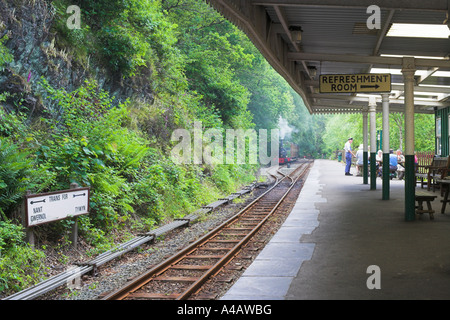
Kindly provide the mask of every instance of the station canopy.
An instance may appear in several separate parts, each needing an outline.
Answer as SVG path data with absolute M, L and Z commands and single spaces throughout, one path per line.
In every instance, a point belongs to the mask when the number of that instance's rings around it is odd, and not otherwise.
M 377 102 L 377 108 L 381 111 L 381 92 L 389 92 L 390 112 L 404 112 L 404 89 L 402 69 L 404 57 L 414 57 L 415 67 L 414 107 L 416 113 L 431 113 L 450 106 L 450 41 L 449 20 L 450 0 L 236 0 L 208 0 L 213 7 L 245 32 L 267 60 L 302 97 L 310 113 L 358 113 L 367 107 L 371 95 Z

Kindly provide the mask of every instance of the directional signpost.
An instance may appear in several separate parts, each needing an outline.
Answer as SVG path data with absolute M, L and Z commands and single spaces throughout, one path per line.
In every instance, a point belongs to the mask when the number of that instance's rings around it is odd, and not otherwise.
M 385 93 L 391 91 L 391 74 L 331 74 L 327 75 L 320 75 L 320 93 Z
M 34 226 L 54 221 L 77 216 L 89 213 L 89 188 L 76 188 L 78 189 L 73 189 L 41 194 L 29 195 L 26 196 L 27 227 Z

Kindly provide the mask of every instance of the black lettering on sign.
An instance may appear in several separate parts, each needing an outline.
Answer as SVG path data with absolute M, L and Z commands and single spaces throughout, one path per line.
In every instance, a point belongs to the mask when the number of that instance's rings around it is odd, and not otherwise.
M 333 84 L 331 85 L 331 89 L 333 92 L 350 91 L 356 91 L 357 89 L 357 85 L 352 83 L 353 84 Z
M 30 217 L 31 222 L 39 221 L 44 220 L 46 220 L 46 215 L 47 214 L 44 213 L 40 214 L 34 215 Z
M 42 208 L 44 208 L 42 206 L 40 207 L 33 208 L 33 212 L 34 214 L 42 212 Z
M 61 200 L 61 199 L 60 195 L 50 195 L 49 197 L 49 201 L 52 202 Z
M 76 206 L 75 208 L 75 212 L 81 212 L 86 210 L 86 206 Z

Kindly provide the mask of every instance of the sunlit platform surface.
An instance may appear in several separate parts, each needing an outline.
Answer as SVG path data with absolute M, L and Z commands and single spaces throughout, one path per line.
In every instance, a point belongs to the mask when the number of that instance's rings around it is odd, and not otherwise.
M 370 185 L 364 185 L 362 177 L 344 175 L 344 164 L 328 160 L 316 160 L 294 208 L 282 227 L 243 275 L 221 299 L 226 300 L 287 300 L 330 299 L 364 300 L 373 299 L 418 299 L 422 300 L 450 299 L 450 209 L 448 205 L 445 214 L 441 214 L 440 190 L 433 192 L 439 197 L 431 203 L 435 212 L 433 221 L 428 214 L 416 215 L 416 221 L 406 222 L 404 211 L 404 181 L 393 179 L 390 183 L 390 200 L 382 200 L 382 180 L 377 178 L 377 190 L 370 190 Z M 416 190 L 421 190 L 419 183 Z

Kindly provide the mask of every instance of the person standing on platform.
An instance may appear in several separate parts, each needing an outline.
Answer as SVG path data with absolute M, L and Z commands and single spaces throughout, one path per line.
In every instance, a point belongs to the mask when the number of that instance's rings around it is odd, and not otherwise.
M 353 138 L 349 138 L 344 147 L 345 152 L 346 164 L 345 171 L 345 175 L 350 176 L 354 175 L 350 173 L 351 164 L 352 162 L 352 158 L 355 156 L 352 151 L 351 145 L 353 142 Z

